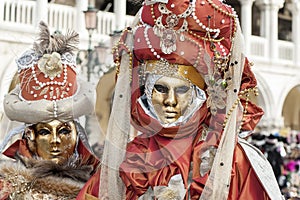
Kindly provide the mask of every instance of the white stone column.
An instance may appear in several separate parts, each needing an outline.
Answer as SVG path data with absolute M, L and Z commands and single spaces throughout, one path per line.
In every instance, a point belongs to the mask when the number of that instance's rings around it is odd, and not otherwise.
M 36 11 L 36 16 L 34 17 L 35 21 L 35 26 L 39 26 L 38 25 L 41 20 L 48 24 L 48 1 L 46 0 L 37 0 L 36 3 L 36 9 L 35 7 Z
M 88 6 L 88 1 L 86 0 L 76 0 L 76 12 L 77 10 L 76 21 L 75 30 L 80 33 L 84 33 L 86 31 L 85 26 L 85 20 L 83 11 L 87 10 Z
M 0 1 L 0 17 L 1 15 L 0 19 L 0 23 L 4 22 L 3 21 L 4 11 L 4 1 Z M 1 117 L 1 116 L 0 115 L 0 117 Z
M 265 37 L 267 41 L 267 54 L 269 61 L 274 62 L 278 57 L 278 12 L 281 7 L 283 7 L 284 0 L 269 0 L 271 1 L 265 0 L 257 0 L 256 3 L 259 7 L 261 9 L 262 21 L 261 27 L 263 27 L 262 34 Z
M 268 39 L 269 43 L 268 42 L 269 48 L 269 56 L 270 60 L 273 60 L 278 58 L 278 13 L 280 6 L 278 3 L 277 5 L 275 1 L 274 3 L 271 3 L 268 8 L 270 9 L 270 18 L 269 16 L 270 24 L 270 34 Z
M 113 31 L 119 31 L 124 29 L 125 27 L 126 8 L 126 1 L 124 0 L 114 0 L 114 12 L 116 17 L 115 20 L 115 30 Z
M 266 9 L 266 5 L 264 4 L 258 4 L 257 2 L 259 1 L 256 1 L 256 4 L 259 8 L 260 10 L 260 36 L 265 37 L 268 35 L 269 35 L 269 29 L 266 28 L 269 27 L 269 22 L 271 21 L 267 20 L 267 16 L 269 16 L 269 9 Z
M 260 36 L 266 38 L 266 39 L 269 38 L 270 32 L 270 28 L 269 30 L 270 25 L 270 21 L 269 19 L 270 13 L 268 8 L 267 10 L 268 5 L 266 1 L 269 1 L 267 0 L 256 0 L 256 2 L 255 3 L 260 10 Z M 270 59 L 269 58 L 269 47 L 268 43 L 265 45 L 264 54 L 266 57 L 267 55 L 266 60 Z
M 252 26 L 252 5 L 254 0 L 239 0 L 239 1 L 241 4 L 241 26 L 244 37 L 245 47 L 245 51 L 246 55 L 250 55 L 251 48 L 251 44 Z
M 300 66 L 300 56 L 299 58 L 300 52 L 300 36 L 299 38 L 300 32 L 300 4 L 299 0 L 293 0 L 291 5 L 292 15 L 292 38 L 294 45 L 295 49 L 294 50 L 294 61 L 297 66 Z

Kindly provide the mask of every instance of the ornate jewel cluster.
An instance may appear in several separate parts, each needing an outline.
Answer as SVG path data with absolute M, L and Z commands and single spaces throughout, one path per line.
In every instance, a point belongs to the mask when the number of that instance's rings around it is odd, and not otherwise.
M 44 54 L 42 57 L 38 62 L 38 67 L 42 73 L 43 72 L 47 77 L 49 77 L 52 81 L 57 75 L 59 78 L 62 71 L 61 55 L 56 52 L 51 53 L 53 54 Z
M 154 64 L 150 63 L 148 65 L 151 69 L 151 71 L 147 71 L 147 68 L 145 71 L 146 75 L 148 73 L 157 74 L 170 77 L 175 77 L 180 79 L 184 78 L 183 77 L 179 75 L 178 70 L 178 65 L 176 64 L 172 64 L 165 60 L 160 60 Z M 189 72 L 185 72 L 183 73 L 187 73 Z M 145 65 L 147 65 L 146 63 Z
M 148 47 L 155 57 L 159 60 L 165 61 L 164 60 L 161 56 L 154 48 L 151 43 L 151 41 L 149 37 L 148 32 L 150 28 L 150 26 L 146 25 L 141 25 L 145 27 L 144 32 L 144 37 L 146 41 L 146 43 Z M 195 59 L 195 63 L 193 63 L 193 66 L 197 68 L 198 65 L 201 58 L 201 54 L 203 49 L 202 45 L 198 44 L 196 41 L 191 38 L 185 38 L 192 44 L 190 45 L 195 45 L 197 49 L 198 54 L 196 58 Z M 180 53 L 181 56 L 184 56 L 186 52 L 182 51 Z M 139 42 L 140 40 L 141 39 L 136 40 Z
M 162 15 L 160 16 L 156 19 L 154 27 L 153 26 L 154 34 L 157 35 L 160 39 L 160 45 L 162 52 L 166 54 L 170 54 L 175 51 L 176 51 L 176 42 L 178 33 L 180 35 L 179 39 L 181 40 L 179 41 L 184 41 L 184 35 L 180 33 L 186 32 L 188 29 L 188 22 L 186 21 L 186 17 L 192 14 L 192 7 L 190 3 L 189 7 L 186 10 L 186 11 L 181 14 L 177 15 L 173 13 L 166 6 L 166 4 L 160 3 L 158 6 L 159 10 Z M 179 19 L 183 19 L 183 22 L 181 26 L 177 31 L 173 28 L 178 25 L 179 21 Z M 167 15 L 166 20 L 167 25 L 163 25 L 162 19 L 163 15 Z
M 213 58 L 210 57 L 207 52 L 204 56 L 204 59 L 209 71 L 208 75 L 205 76 L 205 81 L 207 85 L 207 92 L 208 94 L 207 105 L 210 109 L 212 115 L 216 115 L 218 109 L 224 109 L 226 106 L 226 102 L 227 90 L 230 86 L 232 81 L 232 72 L 228 65 L 230 53 L 229 52 L 228 56 L 226 51 L 220 42 L 215 43 L 210 41 L 210 49 L 213 53 Z M 221 49 L 221 52 L 217 50 L 216 45 L 219 45 L 219 49 Z
M 226 101 L 225 103 L 226 95 L 226 90 L 227 84 L 222 80 L 224 79 L 217 79 L 217 80 L 212 77 L 208 77 L 210 76 L 206 77 L 205 76 L 205 81 L 207 84 L 207 91 L 208 95 L 207 102 L 207 106 L 210 107 L 210 110 L 213 115 L 215 115 L 216 114 L 218 109 L 224 109 L 226 106 Z

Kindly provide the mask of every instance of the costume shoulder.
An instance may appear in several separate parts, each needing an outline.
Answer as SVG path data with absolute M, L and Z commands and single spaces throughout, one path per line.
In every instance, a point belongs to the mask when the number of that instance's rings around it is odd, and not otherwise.
M 50 176 L 37 177 L 35 173 L 33 168 L 26 168 L 23 163 L 19 162 L 11 161 L 0 161 L 0 199 L 4 199 L 2 197 L 10 199 L 71 199 L 69 200 L 75 199 L 80 190 L 83 185 L 83 182 L 73 180 L 69 178 L 61 177 L 52 175 Z
M 247 142 L 247 141 L 243 139 L 239 139 L 238 143 L 239 143 L 246 155 L 248 159 L 258 178 L 265 189 L 267 193 L 272 200 L 279 200 L 284 199 L 284 198 L 281 193 L 272 168 L 266 157 L 263 155 L 261 151 L 252 145 Z

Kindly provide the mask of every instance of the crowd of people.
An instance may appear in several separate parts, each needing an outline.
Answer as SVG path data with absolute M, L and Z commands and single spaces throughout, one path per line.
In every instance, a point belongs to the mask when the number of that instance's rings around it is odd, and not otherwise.
M 296 198 L 300 199 L 300 172 L 299 168 L 300 164 L 300 133 L 296 131 L 284 131 L 288 133 L 281 134 L 280 133 L 271 134 L 267 136 L 265 134 L 257 133 L 253 135 L 250 139 L 251 143 L 262 151 L 267 158 L 271 165 L 275 175 L 278 183 L 282 192 L 287 199 L 292 198 Z

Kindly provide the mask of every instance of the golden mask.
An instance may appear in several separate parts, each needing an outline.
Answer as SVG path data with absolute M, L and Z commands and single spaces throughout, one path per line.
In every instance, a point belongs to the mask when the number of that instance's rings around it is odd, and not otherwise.
M 62 122 L 58 120 L 54 120 L 48 123 L 39 123 L 32 126 L 26 131 L 26 135 L 29 140 L 28 141 L 29 147 L 32 152 L 43 159 L 47 160 L 51 160 L 57 163 L 62 163 L 67 160 L 71 156 L 72 156 L 75 150 L 77 139 L 77 133 L 75 124 L 73 121 L 67 122 Z
M 190 104 L 192 91 L 191 85 L 188 81 L 177 78 L 163 76 L 156 81 L 152 94 L 152 104 L 157 115 L 161 122 L 165 124 L 175 122 L 178 118 L 184 114 Z

